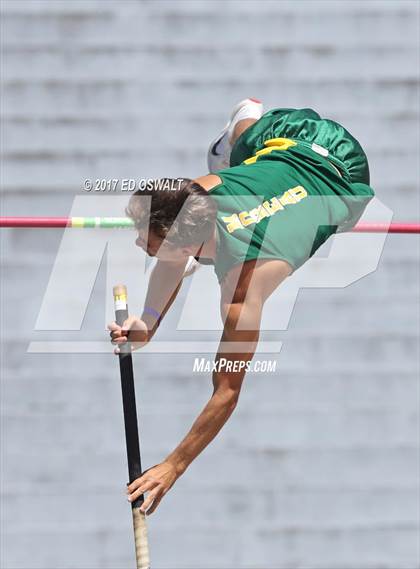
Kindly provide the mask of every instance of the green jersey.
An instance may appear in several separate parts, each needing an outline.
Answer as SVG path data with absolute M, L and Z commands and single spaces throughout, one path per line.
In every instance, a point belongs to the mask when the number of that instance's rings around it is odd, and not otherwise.
M 300 111 L 276 109 L 266 114 L 239 137 L 231 153 L 231 167 L 217 173 L 223 182 L 209 191 L 218 206 L 216 226 L 217 234 L 217 249 L 214 264 L 219 282 L 233 266 L 255 259 L 284 259 L 295 271 L 339 228 L 343 230 L 351 228 L 361 216 L 367 204 L 374 195 L 369 183 L 369 171 L 366 157 L 358 142 L 342 127 L 336 123 L 322 119 L 310 108 Z

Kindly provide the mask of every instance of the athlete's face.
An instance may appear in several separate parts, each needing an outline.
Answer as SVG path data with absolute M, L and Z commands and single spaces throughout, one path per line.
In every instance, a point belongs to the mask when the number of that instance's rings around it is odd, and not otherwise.
M 153 231 L 148 232 L 148 231 L 142 229 L 138 231 L 138 236 L 136 240 L 136 245 L 142 248 L 149 256 L 156 257 L 161 260 L 166 261 L 173 261 L 185 259 L 191 254 L 187 248 L 180 248 L 171 244 L 154 234 Z

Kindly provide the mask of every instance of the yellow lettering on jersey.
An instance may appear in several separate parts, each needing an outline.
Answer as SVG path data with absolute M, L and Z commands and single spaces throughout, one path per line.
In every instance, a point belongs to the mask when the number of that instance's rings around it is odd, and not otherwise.
M 243 226 L 245 227 L 254 223 L 256 223 L 256 218 L 251 215 L 252 212 L 244 211 L 239 214 L 239 219 Z
M 298 144 L 296 142 L 290 139 L 281 137 L 277 137 L 279 138 L 268 139 L 270 140 L 265 141 L 264 145 L 268 147 L 272 147 L 277 150 L 286 150 L 290 147 L 295 146 Z
M 266 217 L 271 217 L 279 211 L 284 210 L 285 205 L 295 204 L 299 202 L 307 196 L 307 192 L 303 186 L 297 186 L 286 191 L 280 196 L 274 197 L 269 200 L 264 201 L 262 205 L 249 211 L 243 211 L 238 214 L 233 214 L 227 217 L 222 217 L 222 219 L 226 224 L 227 232 L 232 233 L 237 230 L 259 222 Z
M 248 165 L 256 162 L 259 156 L 270 153 L 271 152 L 275 149 L 273 148 L 265 148 L 258 151 L 257 151 L 255 155 L 245 160 L 244 159 L 244 163 Z
M 227 229 L 229 233 L 233 233 L 236 229 L 240 229 L 243 227 L 241 222 L 237 214 L 234 214 L 228 217 L 222 217 L 222 219 L 227 225 Z
M 280 203 L 284 206 L 286 205 L 293 204 L 297 203 L 297 199 L 291 194 L 289 190 L 285 192 L 284 193 L 280 199 Z
M 250 216 L 251 214 L 256 216 L 256 223 L 257 223 L 266 217 L 270 217 L 270 213 L 262 206 L 264 205 L 261 205 L 257 208 L 256 208 L 250 212 Z
M 290 139 L 284 138 L 274 138 L 266 141 L 264 143 L 265 148 L 258 150 L 255 155 L 243 161 L 248 165 L 256 162 L 258 158 L 263 155 L 268 154 L 276 150 L 279 151 L 284 151 L 293 146 L 297 146 L 296 142 Z
M 304 198 L 307 197 L 307 192 L 304 187 L 300 186 L 297 186 L 287 191 L 297 200 L 296 203 L 300 201 Z
M 264 207 L 270 215 L 272 215 L 278 211 L 284 209 L 283 205 L 280 202 L 277 197 L 273 197 L 268 201 L 263 202 Z

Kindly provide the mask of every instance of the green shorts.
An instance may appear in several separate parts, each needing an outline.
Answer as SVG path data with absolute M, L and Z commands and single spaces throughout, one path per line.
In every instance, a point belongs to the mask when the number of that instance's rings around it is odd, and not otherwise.
M 209 192 L 218 205 L 217 222 L 218 244 L 215 268 L 220 282 L 232 266 L 254 259 L 281 259 L 287 261 L 293 269 L 298 269 L 334 232 L 347 230 L 355 225 L 374 193 L 368 184 L 369 174 L 367 159 L 358 142 L 339 125 L 330 121 L 313 118 L 311 122 L 303 116 L 318 117 L 314 111 L 288 111 L 287 115 L 296 114 L 301 117 L 300 130 L 297 119 L 292 124 L 296 127 L 292 130 L 284 110 L 273 110 L 266 114 L 240 136 L 233 148 L 231 158 L 231 167 L 217 173 L 223 182 Z
M 230 166 L 237 166 L 263 149 L 267 141 L 271 139 L 282 138 L 290 139 L 315 150 L 320 155 L 325 157 L 338 168 L 344 179 L 351 183 L 355 182 L 366 184 L 370 184 L 369 167 L 367 157 L 358 141 L 341 125 L 329 119 L 322 119 L 313 109 L 273 109 L 266 113 L 240 136 L 233 147 L 230 160 Z

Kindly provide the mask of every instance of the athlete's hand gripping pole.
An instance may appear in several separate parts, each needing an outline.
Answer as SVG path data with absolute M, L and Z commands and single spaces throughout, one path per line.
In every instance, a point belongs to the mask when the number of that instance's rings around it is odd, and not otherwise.
M 141 476 L 142 472 L 136 408 L 134 378 L 131 350 L 131 346 L 128 342 L 120 346 L 119 358 L 123 405 L 129 477 L 130 483 Z M 137 569 L 150 569 L 148 539 L 145 515 L 139 510 L 145 498 L 142 494 L 138 499 L 131 504 L 132 508 L 136 555 Z M 113 288 L 116 323 L 121 326 L 128 317 L 127 290 L 124 285 L 118 285 Z

